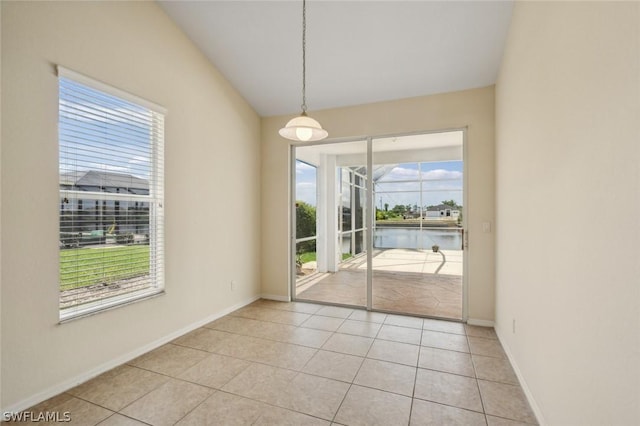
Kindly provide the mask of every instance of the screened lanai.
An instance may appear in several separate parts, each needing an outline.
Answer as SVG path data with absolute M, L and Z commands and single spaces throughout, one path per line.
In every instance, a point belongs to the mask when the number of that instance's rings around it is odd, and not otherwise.
M 363 307 L 375 310 L 457 319 L 463 319 L 464 221 L 464 194 L 463 131 L 443 132 L 294 147 L 295 169 L 295 212 L 292 230 L 295 234 L 293 292 L 295 299 Z

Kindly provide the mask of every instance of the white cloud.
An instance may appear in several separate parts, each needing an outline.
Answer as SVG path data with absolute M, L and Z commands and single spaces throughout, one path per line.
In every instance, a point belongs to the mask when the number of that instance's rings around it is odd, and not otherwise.
M 315 176 L 315 174 L 316 168 L 306 163 L 300 161 L 296 161 L 296 174 L 300 174 L 309 173 L 313 172 Z
M 422 178 L 428 180 L 451 179 L 462 179 L 463 175 L 461 171 L 453 171 L 441 169 L 437 169 L 435 170 L 430 170 L 422 173 Z

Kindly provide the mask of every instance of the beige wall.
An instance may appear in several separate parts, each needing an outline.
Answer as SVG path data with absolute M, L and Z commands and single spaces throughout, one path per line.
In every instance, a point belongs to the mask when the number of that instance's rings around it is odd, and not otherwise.
M 2 2 L 2 231 L 2 402 L 2 409 L 14 408 L 44 397 L 92 374 L 196 323 L 259 295 L 260 123 L 260 118 L 153 2 L 86 2 L 64 3 Z M 58 326 L 58 255 L 57 80 L 53 64 L 59 64 L 166 107 L 166 295 Z M 231 279 L 236 280 L 236 290 L 229 288 Z
M 542 422 L 551 425 L 640 425 L 640 225 L 640 31 L 640 3 L 542 2 L 517 2 L 496 90 L 497 302 L 496 316 L 498 332 L 533 399 Z M 516 319 L 516 333 L 512 331 L 512 319 Z
M 448 129 L 468 126 L 467 140 L 468 180 L 468 205 L 464 207 L 467 215 L 469 234 L 469 318 L 493 322 L 494 314 L 494 241 L 492 233 L 482 233 L 482 221 L 494 221 L 494 87 L 473 90 L 344 108 L 320 111 L 314 111 L 312 115 L 327 129 L 331 138 L 335 138 Z M 272 297 L 288 297 L 288 274 L 289 154 L 287 141 L 278 135 L 278 130 L 292 117 L 271 117 L 262 119 L 262 293 Z

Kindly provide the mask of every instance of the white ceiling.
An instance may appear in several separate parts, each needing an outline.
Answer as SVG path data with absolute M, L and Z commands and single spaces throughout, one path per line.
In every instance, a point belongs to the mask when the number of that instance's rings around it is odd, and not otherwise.
M 307 103 L 309 111 L 462 90 L 495 84 L 511 16 L 512 1 L 335 1 L 307 0 Z M 302 86 L 301 41 L 302 1 L 238 1 L 159 1 L 160 5 L 262 117 L 300 112 Z

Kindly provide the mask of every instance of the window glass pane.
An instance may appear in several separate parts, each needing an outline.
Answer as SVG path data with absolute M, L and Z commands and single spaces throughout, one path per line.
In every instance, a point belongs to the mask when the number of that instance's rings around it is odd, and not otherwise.
M 341 194 L 341 221 L 342 225 L 341 230 L 343 231 L 347 231 L 352 229 L 351 217 L 352 213 L 351 204 L 351 191 L 352 185 L 350 184 L 351 180 L 351 173 L 346 169 L 342 169 Z
M 354 199 L 355 221 L 355 229 L 362 229 L 364 226 L 364 218 L 365 196 L 365 189 L 360 188 L 355 186 L 354 191 Z
M 352 238 L 351 237 L 351 233 L 345 233 L 341 235 L 341 257 L 343 260 L 352 257 L 351 242 Z
M 357 231 L 359 232 L 355 232 L 355 246 L 354 250 L 355 250 L 354 254 L 356 255 L 361 253 L 365 251 L 364 238 L 364 231 Z

